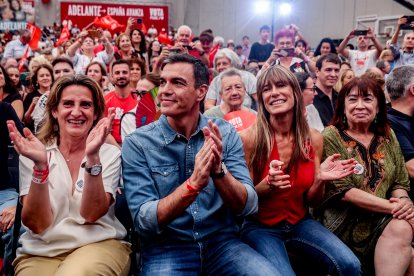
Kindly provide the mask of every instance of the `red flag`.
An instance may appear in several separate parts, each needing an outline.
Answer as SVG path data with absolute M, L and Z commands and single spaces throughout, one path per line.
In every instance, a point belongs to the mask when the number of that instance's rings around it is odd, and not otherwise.
M 96 17 L 94 21 L 94 25 L 95 25 L 102 28 L 107 29 L 111 31 L 115 31 L 117 29 L 124 28 L 125 26 L 120 24 L 120 23 L 111 17 L 111 16 L 108 15 L 100 18 Z
M 41 36 L 42 32 L 40 28 L 30 23 L 27 23 L 27 27 L 28 29 L 31 33 L 31 39 L 29 43 L 30 48 L 35 49 L 37 49 L 38 48 L 38 44 L 41 38 Z
M 147 33 L 147 29 L 144 23 L 142 23 L 140 27 L 141 31 L 146 35 Z
M 59 40 L 55 43 L 55 46 L 59 46 L 69 39 L 70 35 L 70 34 L 67 24 L 62 30 L 62 32 L 61 32 Z
M 216 54 L 219 49 L 220 44 L 218 43 L 210 50 L 209 57 L 210 66 L 212 67 L 213 65 L 214 58 Z
M 25 62 L 27 59 L 28 54 L 29 46 L 28 46 L 25 51 L 25 52 L 20 61 L 19 66 L 19 71 L 22 72 L 24 64 L 25 64 Z M 28 24 L 30 24 L 29 22 Z
M 158 36 L 158 40 L 160 43 L 168 45 L 172 43 L 172 41 L 168 36 L 168 34 L 164 32 L 165 33 L 160 33 Z

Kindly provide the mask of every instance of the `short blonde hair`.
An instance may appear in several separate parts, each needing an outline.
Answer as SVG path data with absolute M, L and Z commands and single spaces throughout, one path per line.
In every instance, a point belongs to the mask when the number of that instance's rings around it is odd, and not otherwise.
M 34 73 L 34 68 L 33 70 L 34 64 L 34 63 L 38 63 L 38 66 L 46 64 L 50 66 L 51 66 L 51 64 L 43 55 L 39 55 L 39 56 L 32 58 L 29 64 L 29 71 L 32 73 Z

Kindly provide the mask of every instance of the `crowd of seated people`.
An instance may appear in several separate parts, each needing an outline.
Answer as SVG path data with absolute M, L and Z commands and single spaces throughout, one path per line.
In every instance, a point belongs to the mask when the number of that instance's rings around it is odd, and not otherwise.
M 209 28 L 196 35 L 188 25 L 179 26 L 167 39 L 147 34 L 135 26 L 133 17 L 125 23 L 127 29 L 117 33 L 99 29 L 72 31 L 69 39 L 59 46 L 47 44 L 46 49 L 29 49 L 31 31 L 23 30 L 10 35 L 0 53 L 0 228 L 2 233 L 3 275 L 343 275 L 414 275 L 414 204 L 414 31 L 405 29 L 402 41 L 397 38 L 408 18 L 400 17 L 391 40 L 383 45 L 370 28 L 361 34 L 350 29 L 338 46 L 327 36 L 312 48 L 298 26 L 292 24 L 274 32 L 274 41 L 270 41 L 270 27 L 265 25 L 259 29 L 260 40 L 252 43 L 246 34 L 238 44 L 232 38 L 226 42 Z M 55 24 L 52 36 L 59 37 L 60 28 Z

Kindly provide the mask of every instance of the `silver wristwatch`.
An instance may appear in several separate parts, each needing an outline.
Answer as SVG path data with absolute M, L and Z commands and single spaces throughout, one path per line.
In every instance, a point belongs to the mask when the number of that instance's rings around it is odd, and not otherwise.
M 86 167 L 86 161 L 81 164 L 81 167 L 85 169 L 85 173 L 86 172 L 93 176 L 98 176 L 102 171 L 102 165 L 100 164 L 96 164 L 89 167 Z

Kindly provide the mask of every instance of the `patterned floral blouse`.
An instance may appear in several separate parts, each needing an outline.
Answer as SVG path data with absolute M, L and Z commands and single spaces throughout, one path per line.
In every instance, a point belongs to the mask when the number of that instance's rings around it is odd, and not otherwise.
M 402 189 L 409 191 L 409 179 L 404 160 L 399 144 L 393 131 L 389 137 L 375 136 L 367 148 L 345 132 L 329 125 L 323 132 L 324 140 L 324 148 L 323 159 L 335 153 L 341 153 L 341 159 L 355 158 L 364 168 L 361 174 L 352 174 L 344 179 L 327 183 L 325 198 L 320 208 L 314 211 L 314 216 L 349 246 L 361 259 L 372 256 L 376 241 L 391 218 L 389 215 L 368 211 L 341 200 L 344 194 L 352 188 L 357 188 L 383 199 L 389 199 L 393 190 Z

